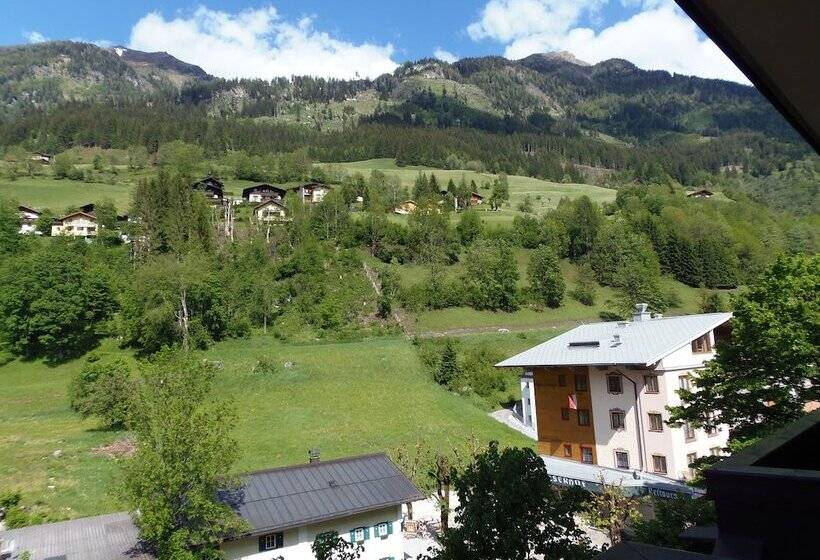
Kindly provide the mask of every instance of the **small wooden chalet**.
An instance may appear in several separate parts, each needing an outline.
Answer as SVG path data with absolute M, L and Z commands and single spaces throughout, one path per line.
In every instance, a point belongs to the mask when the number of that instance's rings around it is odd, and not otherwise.
M 53 158 L 54 157 L 50 154 L 39 152 L 35 152 L 29 159 L 33 161 L 37 161 L 45 163 L 50 163 Z
M 260 222 L 268 223 L 283 220 L 286 216 L 286 210 L 283 204 L 279 200 L 268 199 L 255 206 L 253 210 L 254 217 Z
M 308 203 L 317 203 L 322 201 L 324 197 L 330 190 L 330 186 L 317 182 L 311 182 L 299 186 L 293 187 L 290 190 L 294 191 L 303 202 Z
M 191 185 L 193 189 L 204 192 L 206 196 L 212 203 L 217 204 L 221 203 L 224 197 L 224 183 L 213 177 L 208 177 Z
M 56 219 L 52 223 L 51 236 L 65 235 L 79 237 L 87 237 L 96 236 L 98 232 L 97 217 L 93 214 L 82 211 L 77 211 Z
M 707 189 L 700 189 L 687 194 L 687 197 L 692 198 L 711 198 L 714 194 L 713 192 Z
M 287 191 L 285 188 L 268 184 L 261 184 L 245 188 L 242 192 L 242 197 L 246 202 L 257 203 L 264 202 L 268 200 L 272 200 L 280 202 L 283 201 Z
M 484 200 L 484 197 L 480 194 L 476 192 L 471 192 L 470 197 L 470 205 L 479 205 L 483 204 Z
M 407 215 L 415 211 L 418 205 L 414 200 L 408 200 L 403 202 L 392 211 L 396 214 Z
M 19 204 L 18 209 L 20 221 L 20 226 L 19 233 L 24 234 L 36 233 L 36 222 L 41 214 L 40 212 L 35 209 L 25 206 Z

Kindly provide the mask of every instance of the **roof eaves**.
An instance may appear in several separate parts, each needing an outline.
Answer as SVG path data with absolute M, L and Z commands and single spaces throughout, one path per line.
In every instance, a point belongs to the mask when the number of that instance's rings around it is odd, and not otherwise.
M 715 314 L 720 315 L 721 319 L 710 324 L 710 326 L 704 329 L 699 329 L 696 335 L 689 337 L 685 341 L 671 349 L 660 352 L 651 359 L 647 361 L 646 366 L 650 366 L 656 363 L 668 355 L 682 348 L 697 338 L 710 331 L 731 319 L 733 315 L 731 312 L 726 313 Z

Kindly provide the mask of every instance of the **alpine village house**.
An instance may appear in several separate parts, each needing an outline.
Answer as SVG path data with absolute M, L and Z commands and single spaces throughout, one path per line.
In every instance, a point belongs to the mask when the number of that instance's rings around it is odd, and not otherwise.
M 727 441 L 728 431 L 724 426 L 708 432 L 691 426 L 669 427 L 666 407 L 680 404 L 679 389 L 691 387 L 692 378 L 715 354 L 715 341 L 727 335 L 731 313 L 714 313 L 673 317 L 651 316 L 645 304 L 638 304 L 631 321 L 606 322 L 582 325 L 501 362 L 496 366 L 524 368 L 521 380 L 523 423 L 535 430 L 540 454 L 618 469 L 647 472 L 678 479 L 690 478 L 689 465 L 699 456 L 720 454 Z

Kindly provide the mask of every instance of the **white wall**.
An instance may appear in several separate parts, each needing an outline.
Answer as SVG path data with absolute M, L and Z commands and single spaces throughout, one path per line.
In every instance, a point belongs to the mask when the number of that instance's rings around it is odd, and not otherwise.
M 522 398 L 522 411 L 524 424 L 534 429 L 537 440 L 537 413 L 535 403 L 535 389 L 533 375 L 531 371 L 525 371 L 524 375 L 521 377 L 520 382 Z
M 97 235 L 97 222 L 85 216 L 77 216 L 62 221 L 59 225 L 52 225 L 52 235 L 71 235 L 76 236 Z M 93 230 L 89 232 L 89 228 L 93 228 Z
M 636 383 L 639 394 L 639 407 L 643 438 L 644 471 L 654 472 L 652 454 L 666 456 L 667 470 L 666 477 L 682 479 L 689 476 L 687 454 L 695 452 L 700 457 L 709 454 L 712 448 L 725 446 L 729 431 L 724 426 L 710 437 L 702 430 L 696 430 L 696 437 L 690 441 L 686 441 L 684 429 L 671 427 L 665 423 L 669 418 L 667 407 L 681 404 L 677 391 L 679 387 L 679 377 L 687 375 L 693 377 L 706 362 L 714 357 L 714 352 L 694 354 L 688 344 L 664 357 L 654 370 L 633 370 L 625 367 L 611 366 L 602 371 L 593 366 L 589 368 L 590 388 L 593 405 L 593 423 L 595 431 L 597 459 L 600 465 L 616 468 L 615 449 L 628 451 L 631 471 L 640 468 L 636 407 L 633 385 L 626 378 L 622 382 L 622 394 L 608 394 L 606 374 L 617 371 Z M 625 429 L 616 431 L 611 428 L 610 409 L 622 409 L 625 413 Z M 663 432 L 650 432 L 649 413 L 660 413 L 664 421 Z M 647 393 L 643 376 L 657 374 L 658 394 Z M 713 333 L 711 342 L 714 349 Z
M 313 558 L 311 547 L 317 534 L 334 530 L 345 540 L 349 540 L 349 532 L 355 528 L 365 526 L 370 528 L 370 538 L 362 544 L 365 548 L 359 560 L 379 560 L 391 557 L 395 560 L 403 560 L 404 556 L 401 526 L 401 506 L 394 506 L 384 509 L 345 518 L 326 523 L 305 526 L 283 532 L 284 548 L 259 552 L 258 536 L 225 543 L 222 548 L 229 560 L 271 560 L 280 556 L 287 560 L 309 560 Z M 387 537 L 376 537 L 374 531 L 374 525 L 390 520 L 393 525 L 393 533 Z

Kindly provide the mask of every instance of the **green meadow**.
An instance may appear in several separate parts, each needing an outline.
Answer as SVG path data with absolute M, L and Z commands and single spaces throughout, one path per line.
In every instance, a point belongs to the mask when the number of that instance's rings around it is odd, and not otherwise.
M 473 435 L 482 441 L 497 440 L 507 445 L 528 446 L 532 442 L 487 416 L 487 410 L 469 398 L 453 394 L 434 383 L 418 357 L 416 347 L 404 337 L 386 337 L 347 343 L 325 342 L 286 344 L 264 335 L 215 344 L 204 356 L 224 365 L 217 373 L 216 394 L 231 400 L 239 417 L 235 431 L 242 453 L 235 471 L 240 472 L 306 461 L 308 448 L 319 448 L 326 458 L 389 450 L 422 440 L 443 448 Z M 70 518 L 113 511 L 123 507 L 116 495 L 117 460 L 95 453 L 93 449 L 128 437 L 126 432 L 102 431 L 94 419 L 82 420 L 70 410 L 66 393 L 71 376 L 82 368 L 84 358 L 51 368 L 40 361 L 13 360 L 0 367 L 0 489 L 21 490 L 25 504 L 54 518 Z M 550 332 L 479 336 L 474 339 L 513 353 L 543 340 Z M 133 362 L 130 352 L 119 349 L 113 340 L 106 340 L 96 352 L 104 360 L 123 355 Z M 279 365 L 277 373 L 259 374 L 252 371 L 258 360 L 265 357 Z

